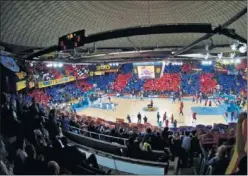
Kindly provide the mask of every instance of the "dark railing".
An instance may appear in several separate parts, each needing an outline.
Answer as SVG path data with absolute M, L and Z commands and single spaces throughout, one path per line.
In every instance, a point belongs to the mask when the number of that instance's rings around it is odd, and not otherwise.
M 74 145 L 81 149 L 90 153 L 92 153 L 98 156 L 106 157 L 113 161 L 114 164 L 115 162 L 115 168 L 111 168 L 117 170 L 118 172 L 120 166 L 118 166 L 118 161 L 121 161 L 129 163 L 130 165 L 135 164 L 139 164 L 145 166 L 161 168 L 165 169 L 164 170 L 164 175 L 166 175 L 168 171 L 169 167 L 169 162 L 164 162 L 150 161 L 139 159 L 126 157 L 124 156 L 119 156 L 112 153 L 102 151 L 91 147 L 85 146 L 85 144 L 81 144 L 78 142 L 74 142 L 74 140 L 69 142 L 71 143 L 70 144 Z M 135 173 L 132 168 L 134 167 L 130 167 L 131 170 L 126 171 L 126 172 Z M 78 135 L 76 134 L 72 134 L 76 136 Z M 173 167 L 177 167 L 176 165 Z M 84 137 L 83 135 L 82 137 Z M 100 162 L 99 164 L 101 164 Z
M 81 128 L 77 128 L 72 126 L 70 126 L 71 131 L 74 130 L 78 130 L 80 135 L 86 136 L 100 140 L 105 141 L 115 141 L 121 145 L 122 145 L 126 146 L 128 139 L 126 138 L 116 137 L 112 136 L 99 133 L 87 131 L 87 130 Z

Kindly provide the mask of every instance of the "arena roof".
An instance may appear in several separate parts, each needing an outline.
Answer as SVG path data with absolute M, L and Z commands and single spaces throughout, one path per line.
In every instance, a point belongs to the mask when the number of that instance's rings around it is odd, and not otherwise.
M 231 18 L 247 6 L 247 1 L 1 1 L 1 42 L 5 43 L 34 48 L 43 48 L 56 45 L 60 36 L 82 29 L 86 29 L 86 35 L 111 30 L 136 26 L 177 23 L 211 23 L 213 28 L 221 25 Z M 160 34 L 136 36 L 114 39 L 96 42 L 97 48 L 130 48 L 134 47 L 138 48 L 155 47 L 180 47 L 185 46 L 203 36 L 205 34 L 193 33 L 185 34 Z M 233 23 L 227 28 L 234 29 L 237 34 L 246 39 L 247 39 L 247 13 Z M 215 35 L 212 39 L 213 45 L 230 45 L 230 38 L 220 35 Z M 94 44 L 88 44 L 82 48 L 90 48 Z M 198 46 L 204 46 L 207 42 L 200 42 Z

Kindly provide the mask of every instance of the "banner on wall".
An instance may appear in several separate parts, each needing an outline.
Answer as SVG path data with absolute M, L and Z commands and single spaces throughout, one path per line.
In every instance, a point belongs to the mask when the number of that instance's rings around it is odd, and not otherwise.
M 33 88 L 35 85 L 36 84 L 32 81 L 29 81 L 28 84 L 28 88 Z
M 19 72 L 20 70 L 19 66 L 17 64 L 13 58 L 8 56 L 0 56 L 0 61 L 2 64 L 4 66 L 14 72 Z
M 101 64 L 93 65 L 89 66 L 89 70 L 92 72 L 117 72 L 120 66 L 119 64 L 114 64 L 115 63 L 111 64 Z
M 65 77 L 53 80 L 46 81 L 42 82 L 38 82 L 38 87 L 41 88 L 52 86 L 65 83 L 70 82 L 75 80 L 75 77 L 73 76 L 68 76 L 70 77 Z
M 16 83 L 16 87 L 17 91 L 21 90 L 25 88 L 26 88 L 26 80 L 22 81 L 20 81 Z
M 24 79 L 27 74 L 25 72 L 21 71 L 21 72 L 16 73 L 17 76 L 19 80 L 20 80 Z

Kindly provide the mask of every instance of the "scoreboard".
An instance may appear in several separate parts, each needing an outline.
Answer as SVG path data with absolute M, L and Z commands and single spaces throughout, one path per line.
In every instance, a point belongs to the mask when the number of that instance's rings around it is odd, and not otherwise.
M 58 44 L 59 50 L 64 50 L 71 49 L 85 45 L 84 44 L 85 34 L 85 30 L 79 30 L 81 31 L 77 31 L 60 37 L 59 40 Z
M 164 67 L 164 63 L 162 62 L 141 62 L 139 63 L 133 63 L 134 73 L 137 74 L 140 79 L 149 79 L 160 78 L 162 75 Z

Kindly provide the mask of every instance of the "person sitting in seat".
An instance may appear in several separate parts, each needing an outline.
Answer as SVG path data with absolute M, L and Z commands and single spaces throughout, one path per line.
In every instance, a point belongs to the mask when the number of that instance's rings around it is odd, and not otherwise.
M 143 148 L 142 146 L 143 151 L 151 152 L 152 150 L 150 138 L 148 136 L 144 136 L 146 137 L 144 138 L 142 144 L 143 142 Z

